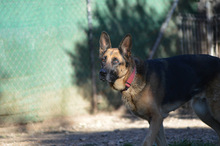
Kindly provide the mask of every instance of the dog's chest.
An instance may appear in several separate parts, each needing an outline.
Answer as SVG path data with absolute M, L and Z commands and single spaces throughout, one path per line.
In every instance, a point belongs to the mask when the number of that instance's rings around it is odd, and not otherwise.
M 136 110 L 136 106 L 134 102 L 133 97 L 130 95 L 123 95 L 122 98 L 122 100 L 125 105 L 130 111 L 135 112 Z
M 137 95 L 138 96 L 126 95 L 126 94 L 122 96 L 122 98 L 123 102 L 128 109 L 133 113 L 138 116 L 145 119 L 149 119 L 151 111 L 150 109 L 151 109 L 150 105 L 146 102 L 146 96 L 143 100 L 142 97 Z

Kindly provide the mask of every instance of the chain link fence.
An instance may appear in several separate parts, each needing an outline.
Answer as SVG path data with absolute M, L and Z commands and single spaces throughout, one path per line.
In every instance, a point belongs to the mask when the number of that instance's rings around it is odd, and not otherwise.
M 12 1 L 2 0 L 0 3 L 0 71 L 0 123 L 24 123 L 43 120 L 57 116 L 74 115 L 88 112 L 90 107 L 91 95 L 91 64 L 87 37 L 88 27 L 86 0 L 40 0 L 36 1 L 26 0 L 10 0 Z M 133 37 L 133 54 L 144 59 L 148 58 L 150 50 L 154 43 L 158 34 L 159 29 L 169 10 L 173 1 L 158 0 L 155 4 L 155 0 L 131 0 L 127 1 L 121 0 L 91 0 L 92 16 L 92 27 L 95 62 L 95 68 L 98 76 L 98 70 L 100 66 L 98 58 L 99 35 L 103 30 L 108 32 L 111 37 L 113 47 L 117 47 L 123 37 L 127 33 L 131 33 Z M 172 55 L 181 54 L 180 45 L 176 43 L 178 39 L 177 35 L 178 31 L 175 21 L 176 17 L 174 17 L 167 28 L 155 57 L 167 57 Z M 119 108 L 121 104 L 120 95 L 109 88 L 107 84 L 101 82 L 97 79 L 98 110 L 111 110 Z M 180 2 L 177 13 L 181 10 L 189 8 L 190 3 Z
M 74 51 L 74 43 L 86 38 L 86 34 L 79 30 L 83 27 L 86 27 L 87 20 L 86 7 L 86 1 L 73 1 L 51 0 L 46 1 L 42 0 L 38 1 L 28 1 L 24 0 L 16 1 L 10 1 L 2 0 L 0 6 L 1 11 L 0 16 L 1 21 L 0 26 L 0 111 L 0 122 L 19 122 L 38 121 L 56 115 L 66 114 L 67 110 L 71 110 L 71 107 L 81 106 L 73 98 L 78 92 L 72 87 L 74 80 L 73 81 L 74 71 L 70 59 L 66 52 L 69 50 Z

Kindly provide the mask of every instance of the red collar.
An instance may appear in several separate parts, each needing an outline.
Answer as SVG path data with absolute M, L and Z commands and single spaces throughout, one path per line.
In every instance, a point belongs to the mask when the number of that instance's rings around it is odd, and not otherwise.
M 125 91 L 130 87 L 133 80 L 135 76 L 136 71 L 136 67 L 134 67 L 133 71 L 129 78 L 128 79 L 125 84 L 125 90 L 124 88 L 121 92 Z

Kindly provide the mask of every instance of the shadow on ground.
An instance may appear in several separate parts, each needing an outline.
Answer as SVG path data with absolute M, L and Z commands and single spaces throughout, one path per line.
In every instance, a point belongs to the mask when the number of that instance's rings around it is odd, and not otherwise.
M 106 145 L 123 145 L 128 144 L 137 146 L 141 144 L 141 142 L 144 138 L 144 136 L 147 131 L 147 130 L 143 128 L 138 128 L 140 129 L 133 129 L 119 130 L 117 129 L 113 131 L 97 132 L 93 132 L 89 133 L 85 132 L 60 131 L 55 131 L 44 133 L 40 133 L 36 134 L 33 136 L 28 138 L 28 140 L 32 141 L 36 140 L 36 144 L 45 145 L 72 145 L 76 146 L 81 145 L 88 145 L 92 146 L 99 145 L 97 146 Z M 177 142 L 186 140 L 191 141 L 193 142 L 191 143 L 209 143 L 214 145 L 217 141 L 217 136 L 213 130 L 209 129 L 201 128 L 203 129 L 196 129 L 187 128 L 183 129 L 165 129 L 167 141 L 171 144 Z
M 139 146 L 144 138 L 148 131 L 148 124 L 146 121 L 136 117 L 129 114 L 117 115 L 119 113 L 113 113 L 109 114 L 103 113 L 99 113 L 101 114 L 91 116 L 91 115 L 82 116 L 70 118 L 53 119 L 49 121 L 41 123 L 32 123 L 25 125 L 20 125 L 12 127 L 0 126 L 0 145 L 49 145 L 82 146 L 104 146 L 108 145 L 117 146 L 122 146 L 126 145 Z M 208 143 L 206 146 L 215 146 L 218 140 L 217 134 L 214 131 L 203 124 L 199 119 L 195 118 L 177 118 L 172 115 L 164 121 L 165 128 L 166 138 L 169 144 L 180 142 L 187 140 L 191 144 L 185 144 L 181 146 L 199 146 Z M 179 144 L 173 144 L 172 146 L 179 146 Z M 26 130 L 21 130 L 24 128 Z M 191 128 L 196 127 L 198 128 Z
M 53 119 L 39 123 L 30 123 L 26 125 L 0 126 L 0 145 L 50 145 L 85 146 L 104 146 L 108 145 L 117 146 L 131 145 L 135 146 L 139 146 L 147 133 L 149 125 L 147 121 L 144 120 L 130 114 L 125 113 L 121 112 L 105 113 L 100 113 L 96 115 L 84 115 L 73 117 L 65 117 Z M 164 124 L 165 128 L 166 138 L 169 144 L 185 141 L 191 142 L 180 146 L 197 146 L 204 145 L 204 143 L 210 143 L 204 146 L 212 146 L 217 144 L 218 138 L 216 133 L 210 128 L 203 123 L 197 118 L 184 117 L 176 117 L 178 112 L 174 113 L 164 120 Z M 172 146 L 178 146 L 181 144 L 173 144 Z

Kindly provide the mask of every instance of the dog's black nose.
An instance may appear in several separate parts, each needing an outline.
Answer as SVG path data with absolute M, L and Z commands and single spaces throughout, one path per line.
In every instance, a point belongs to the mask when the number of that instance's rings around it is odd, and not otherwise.
M 99 73 L 100 80 L 104 80 L 102 81 L 106 80 L 107 71 L 105 69 L 101 69 Z
M 105 75 L 106 77 L 107 71 L 105 69 L 101 69 L 100 71 L 100 75 L 104 77 Z

